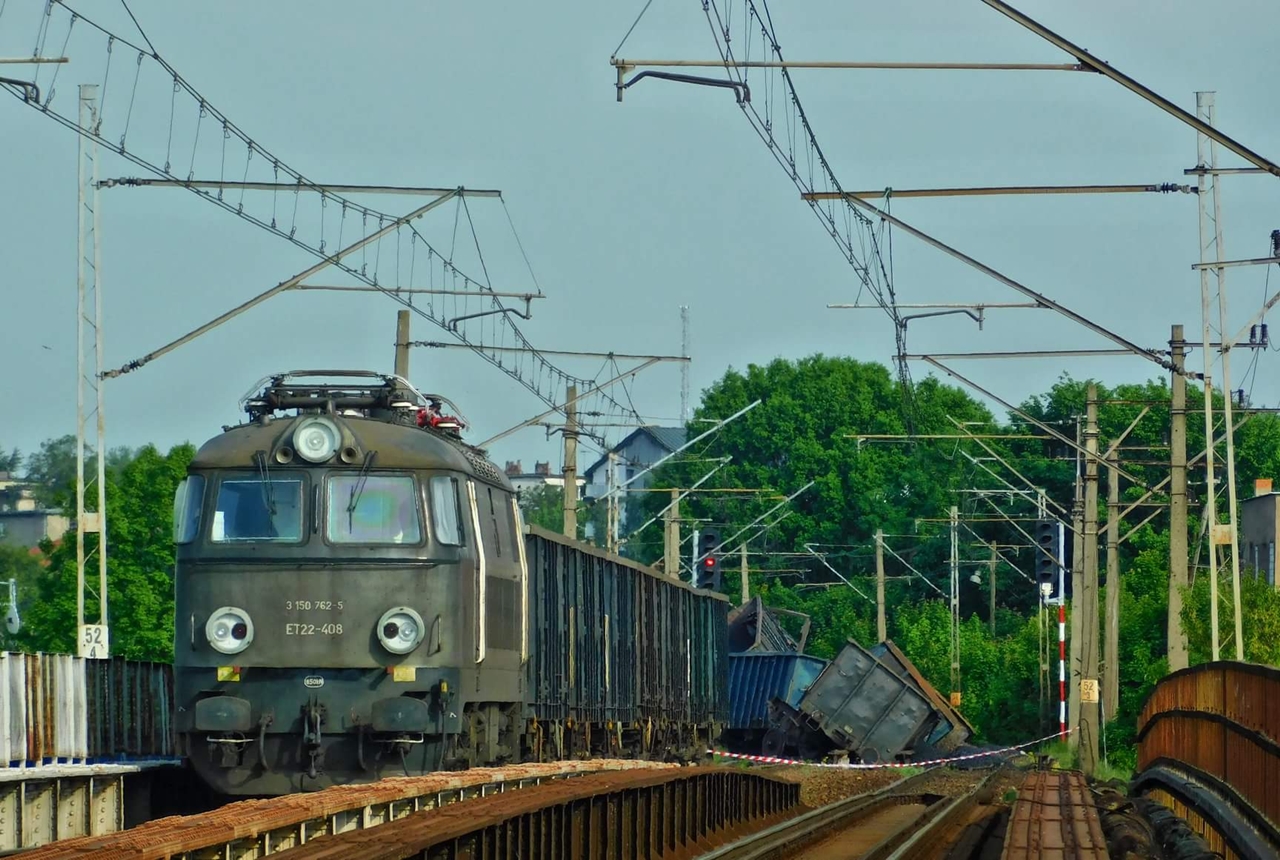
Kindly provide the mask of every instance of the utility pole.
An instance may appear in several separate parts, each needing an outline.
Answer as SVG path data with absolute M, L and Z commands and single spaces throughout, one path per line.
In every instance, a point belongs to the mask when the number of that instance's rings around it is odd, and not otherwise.
M 606 476 L 610 495 L 606 501 L 606 548 L 609 553 L 617 553 L 618 524 L 617 520 L 618 514 L 615 495 L 613 491 L 616 485 L 616 455 L 612 451 L 607 454 Z
M 1183 373 L 1185 366 L 1185 342 L 1183 325 L 1173 325 L 1171 331 L 1171 359 L 1175 369 L 1172 377 L 1171 394 L 1170 464 L 1171 470 L 1170 503 L 1170 541 L 1167 634 L 1169 671 L 1173 672 L 1187 667 L 1189 663 L 1186 635 L 1182 625 L 1182 589 L 1188 586 L 1187 475 L 1186 381 Z
M 1088 385 L 1085 437 L 1085 487 L 1083 587 L 1077 611 L 1081 614 L 1082 643 L 1081 648 L 1080 713 L 1081 742 L 1079 747 L 1081 769 L 1086 776 L 1094 775 L 1098 758 L 1099 709 L 1098 670 L 1098 544 L 1098 466 L 1096 457 L 1098 449 L 1097 398 L 1096 383 Z
M 959 579 L 958 534 L 958 506 L 952 505 L 950 509 L 950 568 L 951 590 L 951 702 L 953 707 L 961 706 L 960 664 Z
M 740 546 L 741 597 L 740 605 L 745 605 L 749 600 L 749 574 L 747 545 L 745 541 Z
M 993 541 L 990 544 L 989 575 L 989 615 L 990 631 L 992 636 L 996 636 L 996 572 L 998 561 L 998 554 L 997 543 Z
M 671 491 L 671 503 L 664 515 L 665 536 L 664 567 L 668 576 L 679 580 L 680 567 L 679 550 L 680 545 L 679 530 L 679 504 L 680 490 L 674 487 Z
M 877 616 L 877 641 L 884 642 L 887 638 L 887 629 L 885 599 L 885 573 L 883 551 L 883 529 L 877 529 L 875 536 L 875 559 L 877 583 L 876 588 Z
M 410 331 L 410 310 L 399 310 L 397 314 L 397 321 L 394 366 L 394 374 L 407 380 L 409 375 Z
M 563 433 L 564 455 L 562 472 L 563 482 L 562 500 L 563 506 L 563 534 L 572 539 L 577 538 L 577 440 L 578 436 L 577 411 L 577 385 L 568 385 L 565 409 L 566 422 Z
M 1118 454 L 1113 450 L 1108 457 L 1108 525 L 1106 543 L 1106 590 L 1104 654 L 1105 658 L 1102 697 L 1103 719 L 1110 720 L 1115 716 L 1119 691 L 1119 620 L 1121 600 L 1121 588 L 1118 551 L 1119 541 L 1119 485 Z
M 109 655 L 107 560 L 107 521 L 105 475 L 106 458 L 103 377 L 102 297 L 100 280 L 99 211 L 97 144 L 86 135 L 79 136 L 78 159 L 77 368 L 77 477 L 76 488 L 77 624 L 78 654 L 83 658 L 106 659 Z M 85 595 L 87 567 L 95 550 L 86 548 L 86 536 L 96 533 L 99 603 L 99 619 L 96 625 L 85 624 Z M 79 123 L 82 130 L 96 133 L 100 121 L 97 85 L 80 85 Z M 95 481 L 97 498 L 94 511 L 86 506 L 86 492 Z M 89 479 L 87 447 L 96 465 L 96 475 Z M 91 416 L 96 416 L 96 434 L 90 439 L 88 427 Z M 87 398 L 96 398 L 92 405 L 86 405 Z
M 1082 653 L 1083 635 L 1082 631 L 1084 578 L 1083 574 L 1084 556 L 1084 501 L 1083 478 L 1080 455 L 1077 450 L 1075 494 L 1073 506 L 1073 560 L 1071 569 L 1072 597 L 1070 603 L 1070 676 L 1073 683 L 1067 689 L 1078 689 L 1078 684 L 1082 676 Z M 1068 708 L 1070 732 L 1068 742 L 1073 749 L 1078 747 L 1080 736 L 1080 700 L 1078 695 L 1068 695 Z M 1077 447 L 1083 443 L 1080 421 L 1077 417 L 1076 440 Z
M 681 305 L 680 309 L 681 315 L 682 339 L 681 355 L 685 360 L 681 365 L 681 422 L 686 423 L 690 420 L 689 403 L 689 355 L 689 309 L 688 305 Z

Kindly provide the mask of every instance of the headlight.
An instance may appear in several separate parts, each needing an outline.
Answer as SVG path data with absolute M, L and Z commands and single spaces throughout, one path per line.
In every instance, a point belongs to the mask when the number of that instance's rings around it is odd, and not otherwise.
M 206 635 L 211 646 L 216 650 L 225 654 L 234 654 L 244 650 L 252 642 L 254 634 L 253 622 L 246 611 L 236 607 L 226 606 L 213 611 L 206 624 Z
M 384 648 L 395 654 L 406 654 L 413 650 L 422 642 L 425 632 L 421 616 L 414 610 L 408 607 L 397 607 L 387 611 L 378 622 L 377 635 Z
M 301 421 L 294 433 L 294 448 L 300 456 L 312 463 L 321 463 L 331 458 L 341 443 L 341 435 L 337 425 L 326 417 L 312 417 Z

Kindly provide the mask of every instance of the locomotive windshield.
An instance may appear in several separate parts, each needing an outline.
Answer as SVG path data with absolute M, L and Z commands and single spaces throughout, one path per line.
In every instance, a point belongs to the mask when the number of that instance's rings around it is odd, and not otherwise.
M 210 539 L 214 542 L 245 541 L 299 541 L 302 537 L 302 483 L 301 479 L 275 478 L 264 481 L 255 477 L 225 479 L 220 483 Z
M 415 544 L 421 542 L 421 517 L 414 478 L 405 476 L 335 475 L 329 477 L 327 486 L 328 540 L 337 543 L 385 544 Z

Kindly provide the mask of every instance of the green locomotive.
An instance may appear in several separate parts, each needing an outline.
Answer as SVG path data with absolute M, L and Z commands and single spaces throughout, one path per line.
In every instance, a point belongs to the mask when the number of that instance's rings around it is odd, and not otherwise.
M 596 756 L 698 758 L 718 735 L 727 713 L 727 600 L 581 543 L 523 524 L 513 487 L 483 451 L 461 441 L 463 422 L 438 411 L 445 398 L 421 393 L 402 377 L 362 371 L 308 371 L 279 374 L 264 380 L 240 405 L 249 418 L 202 445 L 175 497 L 175 724 L 182 750 L 201 779 L 223 795 L 274 795 L 401 775 L 523 761 Z

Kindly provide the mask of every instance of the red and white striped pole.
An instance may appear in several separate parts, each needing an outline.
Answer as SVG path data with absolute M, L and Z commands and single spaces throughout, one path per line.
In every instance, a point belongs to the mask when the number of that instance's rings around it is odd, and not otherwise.
M 1067 698 L 1066 675 L 1066 640 L 1065 636 L 1066 620 L 1065 600 L 1061 600 L 1058 607 L 1059 611 L 1059 643 L 1060 659 L 1059 670 L 1060 692 L 1060 735 L 1064 737 L 1067 733 Z

